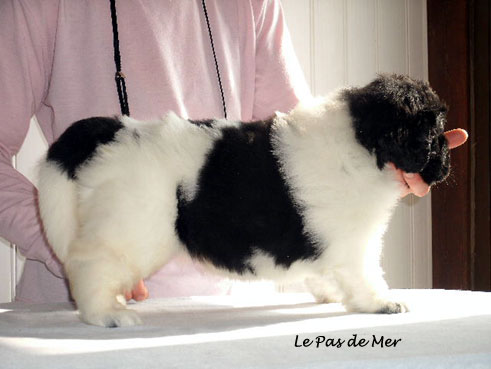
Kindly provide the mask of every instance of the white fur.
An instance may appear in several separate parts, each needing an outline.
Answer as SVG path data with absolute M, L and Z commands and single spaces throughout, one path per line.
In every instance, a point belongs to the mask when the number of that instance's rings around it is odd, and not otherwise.
M 313 264 L 319 264 L 320 275 L 333 275 L 344 292 L 343 302 L 350 310 L 372 312 L 380 310 L 387 304 L 386 298 L 387 288 L 379 262 L 382 243 L 381 239 L 400 194 L 399 184 L 394 180 L 393 175 L 389 170 L 379 170 L 376 165 L 376 158 L 356 142 L 353 128 L 346 104 L 333 95 L 325 102 L 314 101 L 310 106 L 299 106 L 287 116 L 282 118 L 282 123 L 277 125 L 275 147 L 281 159 L 284 174 L 293 188 L 294 197 L 305 211 L 303 215 L 309 232 L 325 249 L 321 258 Z M 329 299 L 329 296 L 315 296 L 319 299 Z
M 66 176 L 60 175 L 60 170 L 55 164 L 43 160 L 41 166 L 42 170 L 42 174 L 40 175 L 38 187 L 42 194 L 39 198 L 39 205 L 41 218 L 43 219 L 44 229 L 49 242 L 58 258 L 62 262 L 66 262 L 70 242 L 75 238 L 78 231 L 78 219 L 77 210 L 78 204 L 76 183 L 69 180 Z
M 137 122 L 129 118 L 122 118 L 123 125 L 132 129 L 119 131 L 114 143 L 101 146 L 92 160 L 78 172 L 76 181 L 70 181 L 53 163 L 43 162 L 40 167 L 40 206 L 47 237 L 57 255 L 64 264 L 71 286 L 71 291 L 85 322 L 98 325 L 131 325 L 139 323 L 139 318 L 117 300 L 117 296 L 130 289 L 138 280 L 149 276 L 176 254 L 185 251 L 178 238 L 174 227 L 176 216 L 176 187 L 183 182 L 186 198 L 192 199 L 196 190 L 197 177 L 207 154 L 221 134 L 219 127 L 232 123 L 220 121 L 215 128 L 197 127 L 171 113 L 161 121 Z M 302 214 L 308 232 L 323 248 L 321 257 L 314 261 L 297 261 L 289 268 L 277 267 L 271 257 L 257 251 L 250 261 L 258 278 L 287 279 L 309 278 L 309 283 L 319 302 L 341 298 L 349 309 L 370 312 L 378 311 L 392 304 L 386 297 L 387 288 L 379 262 L 382 235 L 399 196 L 399 187 L 389 171 L 377 169 L 374 157 L 356 142 L 347 107 L 335 96 L 315 101 L 309 106 L 299 106 L 289 114 L 277 114 L 274 130 L 274 148 L 295 201 L 305 210 Z M 327 296 L 333 288 L 320 286 L 319 279 L 336 284 L 336 296 Z M 136 141 L 130 132 L 137 132 L 140 138 Z

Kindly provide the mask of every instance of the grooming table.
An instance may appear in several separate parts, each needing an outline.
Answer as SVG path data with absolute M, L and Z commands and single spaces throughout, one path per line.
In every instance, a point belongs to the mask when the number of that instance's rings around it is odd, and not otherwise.
M 147 368 L 226 369 L 249 368 L 337 368 L 446 368 L 491 368 L 491 293 L 460 291 L 426 290 L 397 290 L 392 293 L 408 303 L 412 312 L 396 315 L 348 314 L 340 304 L 316 304 L 309 294 L 278 294 L 263 296 L 190 297 L 186 298 L 152 299 L 130 306 L 141 314 L 143 322 L 142 326 L 109 329 L 86 325 L 80 322 L 72 304 L 52 304 L 30 305 L 14 303 L 0 305 L 0 369 L 102 368 L 137 369 Z

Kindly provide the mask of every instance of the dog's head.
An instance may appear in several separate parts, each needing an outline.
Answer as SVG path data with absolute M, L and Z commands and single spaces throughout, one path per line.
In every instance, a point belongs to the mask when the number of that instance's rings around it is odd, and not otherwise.
M 358 141 L 377 157 L 377 165 L 381 169 L 389 162 L 393 162 L 396 166 L 406 172 L 413 173 L 420 173 L 426 183 L 431 184 L 444 180 L 449 173 L 450 165 L 450 157 L 447 141 L 443 133 L 446 120 L 447 107 L 439 98 L 427 83 L 399 75 L 381 75 L 365 87 L 348 89 L 344 93 L 344 97 L 348 103 Z

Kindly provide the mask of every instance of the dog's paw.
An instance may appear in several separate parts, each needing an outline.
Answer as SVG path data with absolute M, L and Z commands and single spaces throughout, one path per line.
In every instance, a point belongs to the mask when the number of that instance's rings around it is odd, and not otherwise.
M 98 312 L 85 313 L 81 312 L 81 319 L 88 324 L 110 328 L 122 327 L 138 325 L 142 324 L 141 319 L 135 311 L 126 309 L 117 309 L 113 310 L 109 310 Z
M 353 299 L 349 301 L 345 301 L 345 306 L 348 311 L 352 312 L 365 313 L 388 314 L 395 314 L 408 312 L 409 310 L 406 304 L 402 302 L 398 302 L 387 299 L 381 298 L 376 298 L 374 299 Z
M 382 314 L 392 314 L 405 313 L 409 311 L 408 307 L 405 303 L 399 302 L 387 301 L 383 307 L 376 311 L 375 312 L 375 313 Z

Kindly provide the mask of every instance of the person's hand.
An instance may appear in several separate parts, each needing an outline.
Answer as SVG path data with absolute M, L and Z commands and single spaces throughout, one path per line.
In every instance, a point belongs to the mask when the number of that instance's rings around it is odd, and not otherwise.
M 126 300 L 130 300 L 132 299 L 136 301 L 142 301 L 148 298 L 149 294 L 148 290 L 145 285 L 143 281 L 144 280 L 140 280 L 131 292 L 126 292 L 125 295 Z
M 407 173 L 395 167 L 394 163 L 389 163 L 389 165 L 394 171 L 398 181 L 401 183 L 402 192 L 400 197 L 404 197 L 411 193 L 419 197 L 425 196 L 430 190 L 430 186 L 426 184 L 418 173 Z M 457 129 L 445 132 L 446 139 L 447 139 L 449 148 L 452 149 L 457 147 L 463 144 L 467 141 L 468 135 L 466 131 L 462 129 Z

